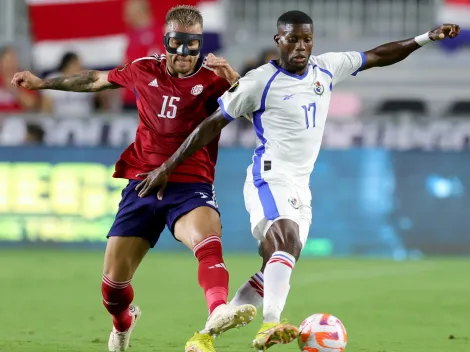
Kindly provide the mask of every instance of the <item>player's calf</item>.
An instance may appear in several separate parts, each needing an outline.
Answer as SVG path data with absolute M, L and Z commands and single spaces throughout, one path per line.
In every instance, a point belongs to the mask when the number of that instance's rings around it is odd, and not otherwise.
M 257 308 L 258 308 L 263 304 L 264 292 L 264 271 L 267 263 L 263 257 L 263 249 L 260 242 L 258 250 L 260 255 L 264 259 L 260 270 L 252 276 L 236 291 L 235 295 L 231 301 L 230 304 L 234 305 L 251 304 Z
M 113 318 L 113 326 L 118 332 L 123 332 L 129 329 L 132 323 L 132 318 L 129 309 L 134 297 L 134 292 L 131 283 L 131 279 L 140 262 L 147 252 L 149 248 L 149 242 L 141 238 L 131 237 L 111 237 L 108 241 L 105 254 L 102 284 L 102 288 L 103 304 Z
M 102 287 L 103 304 L 113 318 L 113 327 L 108 342 L 108 350 L 112 352 L 120 352 L 128 349 L 131 334 L 141 313 L 139 307 L 132 304 L 134 296 L 134 291 L 131 284 L 131 280 L 138 266 L 148 250 L 150 245 L 148 241 L 142 238 L 132 237 L 118 237 L 113 236 L 109 238 L 105 255 L 103 274 Z
M 280 219 L 272 224 L 267 233 L 266 238 L 262 243 L 264 260 L 267 262 L 264 272 L 264 294 L 263 321 L 266 323 L 279 323 L 281 318 L 281 314 L 284 308 L 290 288 L 290 278 L 296 262 L 300 254 L 302 247 L 299 235 L 299 227 L 297 223 L 288 219 Z
M 184 243 L 188 248 L 192 249 L 199 263 L 198 268 L 198 281 L 204 292 L 210 315 L 218 306 L 227 302 L 229 277 L 227 269 L 224 262 L 222 244 L 220 237 L 221 231 L 220 218 L 218 212 L 211 208 L 206 206 L 199 206 L 183 216 L 176 222 L 174 234 L 176 238 Z
M 122 332 L 128 330 L 132 322 L 132 317 L 129 311 L 130 304 L 132 303 L 134 297 L 134 293 L 130 280 L 123 282 L 117 282 L 110 279 L 105 275 L 103 275 L 102 288 L 103 304 L 113 318 L 113 326 L 117 331 Z
M 257 273 L 250 277 L 248 281 L 246 282 L 238 289 L 233 298 L 230 302 L 231 305 L 237 306 L 245 304 L 250 304 L 258 308 L 263 304 L 264 290 L 264 275 L 262 271 L 257 272 Z

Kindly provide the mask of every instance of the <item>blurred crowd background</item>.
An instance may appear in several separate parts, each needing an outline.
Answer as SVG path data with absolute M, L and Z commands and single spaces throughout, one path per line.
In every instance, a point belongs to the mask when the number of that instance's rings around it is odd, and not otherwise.
M 122 183 L 110 179 L 110 173 L 121 148 L 132 141 L 138 121 L 134 93 L 125 90 L 107 91 L 98 94 L 16 90 L 8 84 L 16 71 L 28 69 L 41 77 L 75 73 L 83 69 L 110 69 L 136 58 L 163 51 L 164 18 L 168 9 L 182 3 L 198 6 L 203 13 L 205 24 L 204 52 L 223 56 L 242 74 L 278 56 L 273 38 L 278 16 L 287 10 L 298 9 L 309 13 L 315 22 L 315 53 L 352 50 L 365 51 L 386 42 L 408 38 L 424 33 L 442 23 L 458 23 L 463 31 L 458 38 L 428 45 L 395 66 L 366 71 L 338 86 L 334 92 L 321 155 L 312 178 L 314 197 L 314 220 L 308 249 L 314 254 L 385 254 L 400 258 L 428 253 L 470 253 L 470 187 L 470 0 L 102 0 L 98 1 L 48 0 L 0 0 L 0 240 L 16 241 L 102 242 L 116 209 Z M 255 140 L 249 121 L 239 119 L 224 130 L 216 185 L 220 189 L 218 197 L 222 212 L 226 206 L 234 212 L 222 218 L 229 232 L 249 237 L 249 224 L 243 205 L 241 186 Z M 227 236 L 234 250 L 244 250 L 245 244 Z

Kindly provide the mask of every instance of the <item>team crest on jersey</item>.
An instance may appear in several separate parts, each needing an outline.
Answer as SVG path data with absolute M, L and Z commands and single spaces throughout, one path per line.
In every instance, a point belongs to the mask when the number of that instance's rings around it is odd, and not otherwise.
M 316 94 L 321 96 L 322 94 L 323 96 L 324 90 L 324 86 L 318 81 L 317 80 L 314 84 L 314 90 Z
M 294 197 L 292 197 L 288 199 L 288 203 L 295 209 L 298 209 L 299 208 L 299 204 L 297 199 Z
M 203 86 L 201 84 L 197 84 L 199 85 L 194 86 L 191 91 L 191 94 L 195 96 L 196 96 L 202 93 L 203 89 Z

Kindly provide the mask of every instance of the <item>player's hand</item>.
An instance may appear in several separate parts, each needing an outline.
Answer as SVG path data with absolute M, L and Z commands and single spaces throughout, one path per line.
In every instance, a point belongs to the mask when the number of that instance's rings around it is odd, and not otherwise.
M 29 90 L 35 90 L 40 89 L 42 84 L 43 80 L 28 71 L 22 71 L 24 72 L 19 72 L 14 75 L 11 84 L 16 87 L 22 87 Z
M 238 73 L 231 67 L 227 60 L 221 57 L 217 57 L 211 53 L 206 57 L 205 65 L 214 71 L 216 75 L 225 79 L 231 84 L 235 83 L 239 77 Z
M 138 193 L 138 197 L 145 197 L 158 191 L 157 196 L 158 200 L 162 200 L 164 191 L 168 182 L 169 174 L 167 170 L 162 167 L 160 167 L 150 172 L 138 174 L 135 176 L 140 177 L 145 177 L 145 179 L 138 184 L 135 189 Z
M 455 24 L 444 24 L 440 26 L 429 32 L 429 36 L 431 40 L 435 41 L 439 41 L 444 39 L 448 37 L 449 38 L 454 38 L 460 34 L 460 26 Z

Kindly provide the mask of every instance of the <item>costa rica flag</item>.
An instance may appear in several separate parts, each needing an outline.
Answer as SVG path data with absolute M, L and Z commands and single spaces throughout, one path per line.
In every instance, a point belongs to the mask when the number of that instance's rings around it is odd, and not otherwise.
M 128 40 L 126 34 L 128 29 L 124 20 L 124 4 L 126 0 L 27 0 L 31 27 L 31 33 L 33 45 L 32 52 L 34 67 L 37 71 L 44 72 L 53 70 L 57 67 L 62 56 L 68 51 L 76 52 L 81 58 L 85 67 L 92 68 L 109 68 L 118 66 L 123 63 Z M 197 6 L 200 10 L 204 19 L 204 44 L 203 53 L 214 52 L 221 48 L 221 38 L 224 28 L 224 14 L 222 2 L 218 0 L 184 0 L 183 4 Z M 152 9 L 154 21 L 162 26 L 162 36 L 166 13 L 169 9 L 182 3 L 182 1 L 172 0 L 148 0 Z

